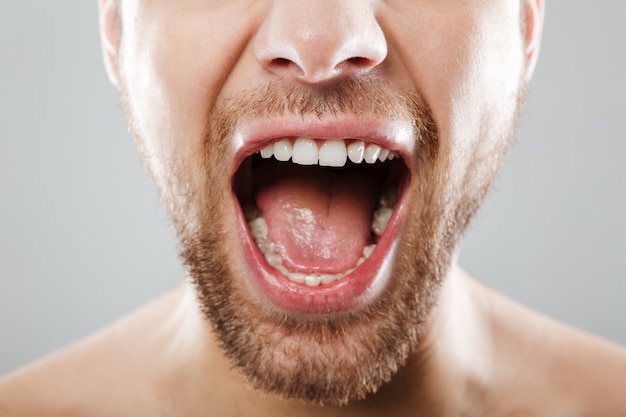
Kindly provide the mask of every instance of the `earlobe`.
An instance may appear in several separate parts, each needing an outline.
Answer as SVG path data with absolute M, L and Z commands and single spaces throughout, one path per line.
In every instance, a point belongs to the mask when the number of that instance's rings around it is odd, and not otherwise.
M 530 80 L 535 68 L 540 48 L 542 30 L 544 15 L 544 0 L 525 0 L 525 30 L 524 37 L 525 45 L 526 67 L 525 75 L 527 81 Z
M 114 0 L 99 0 L 99 23 L 101 43 L 105 66 L 110 82 L 117 88 L 119 88 L 118 55 L 119 38 L 118 27 L 118 12 Z

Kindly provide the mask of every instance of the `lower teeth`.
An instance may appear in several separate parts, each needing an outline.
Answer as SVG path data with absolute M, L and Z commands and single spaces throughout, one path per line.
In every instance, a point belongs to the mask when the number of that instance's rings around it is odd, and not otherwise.
M 268 263 L 291 281 L 313 287 L 330 284 L 345 277 L 353 272 L 355 269 L 369 258 L 376 248 L 376 244 L 372 244 L 363 248 L 363 252 L 355 266 L 341 273 L 335 274 L 306 274 L 299 272 L 294 272 L 287 269 L 283 263 L 283 258 L 276 251 L 276 244 L 269 239 L 269 228 L 266 221 L 261 215 L 260 211 L 255 206 L 244 206 L 243 212 L 248 224 L 252 237 Z M 372 232 L 376 238 L 380 238 L 386 229 L 394 209 L 397 199 L 397 190 L 393 187 L 388 187 L 382 194 L 378 203 L 378 207 L 374 212 L 372 216 Z
M 393 208 L 380 208 L 374 212 L 373 219 L 371 227 L 374 234 L 378 237 L 382 236 L 391 217 L 393 213 Z
M 266 221 L 261 216 L 248 222 L 251 233 L 258 247 L 263 254 L 268 264 L 276 269 L 289 279 L 294 282 L 313 287 L 317 286 L 330 284 L 343 278 L 353 272 L 355 268 L 364 262 L 373 252 L 377 246 L 374 244 L 364 247 L 362 256 L 358 259 L 356 266 L 342 273 L 334 274 L 306 274 L 290 271 L 284 266 L 282 257 L 276 251 L 276 245 L 268 238 L 268 227 Z
M 354 268 L 352 268 L 342 273 L 334 274 L 306 274 L 290 271 L 284 266 L 282 256 L 276 252 L 276 244 L 269 239 L 269 229 L 266 221 L 261 215 L 258 209 L 253 206 L 247 206 L 243 208 L 244 215 L 248 223 L 250 232 L 259 249 L 263 254 L 268 264 L 275 268 L 291 281 L 313 287 L 330 284 L 343 278 L 353 272 L 355 268 L 367 260 L 371 255 L 376 247 L 376 244 L 371 244 L 363 248 L 362 256 L 358 260 Z M 373 213 L 372 230 L 375 236 L 380 237 L 384 232 L 393 212 L 393 207 L 396 202 L 396 196 L 385 193 L 381 198 L 378 209 Z

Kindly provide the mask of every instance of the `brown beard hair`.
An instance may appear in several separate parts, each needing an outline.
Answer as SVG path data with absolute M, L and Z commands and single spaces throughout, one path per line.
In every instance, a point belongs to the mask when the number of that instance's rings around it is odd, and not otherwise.
M 480 205 L 494 178 L 512 136 L 512 128 L 493 149 L 477 152 L 464 178 L 455 182 L 446 175 L 448 166 L 438 162 L 439 138 L 432 112 L 418 93 L 396 95 L 383 83 L 374 78 L 348 78 L 330 87 L 314 90 L 282 82 L 276 82 L 218 101 L 210 116 L 197 171 L 207 174 L 197 187 L 188 187 L 192 180 L 188 178 L 174 196 L 163 190 L 180 243 L 180 255 L 194 287 L 202 313 L 211 324 L 220 346 L 233 368 L 239 371 L 254 388 L 283 397 L 304 399 L 319 404 L 343 405 L 375 392 L 397 372 L 424 337 L 429 319 L 436 305 L 440 288 L 450 266 L 461 236 Z M 330 115 L 349 115 L 359 118 L 380 118 L 384 120 L 412 120 L 416 134 L 415 172 L 410 187 L 412 198 L 404 230 L 401 235 L 391 279 L 382 295 L 371 304 L 359 310 L 335 316 L 301 317 L 281 312 L 251 297 L 245 284 L 247 271 L 239 265 L 240 260 L 225 248 L 236 227 L 225 215 L 232 192 L 230 179 L 223 177 L 228 165 L 225 161 L 234 129 L 245 120 L 286 114 L 317 117 L 322 120 Z M 180 179 L 190 175 L 181 169 L 175 176 Z

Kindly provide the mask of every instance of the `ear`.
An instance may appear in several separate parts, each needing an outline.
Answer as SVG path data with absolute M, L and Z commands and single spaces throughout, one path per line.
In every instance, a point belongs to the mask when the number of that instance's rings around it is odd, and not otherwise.
M 544 16 L 544 0 L 524 0 L 525 4 L 525 13 L 524 38 L 526 61 L 526 66 L 525 77 L 527 81 L 530 79 L 535 69 L 540 47 Z
M 119 89 L 118 53 L 119 39 L 119 30 L 118 23 L 119 13 L 114 0 L 99 0 L 99 24 L 101 43 L 105 66 L 108 77 L 112 84 Z

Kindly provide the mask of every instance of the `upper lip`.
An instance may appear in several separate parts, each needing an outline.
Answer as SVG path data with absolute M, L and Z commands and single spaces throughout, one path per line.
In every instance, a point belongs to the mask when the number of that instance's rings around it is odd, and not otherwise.
M 288 117 L 281 116 L 248 122 L 243 124 L 235 131 L 233 144 L 234 160 L 233 174 L 245 158 L 258 151 L 268 144 L 276 140 L 287 137 L 307 137 L 317 139 L 355 139 L 374 144 L 398 153 L 406 161 L 411 160 L 414 132 L 412 125 L 409 121 L 401 121 L 383 122 L 366 118 L 348 117 L 304 119 L 300 116 Z

